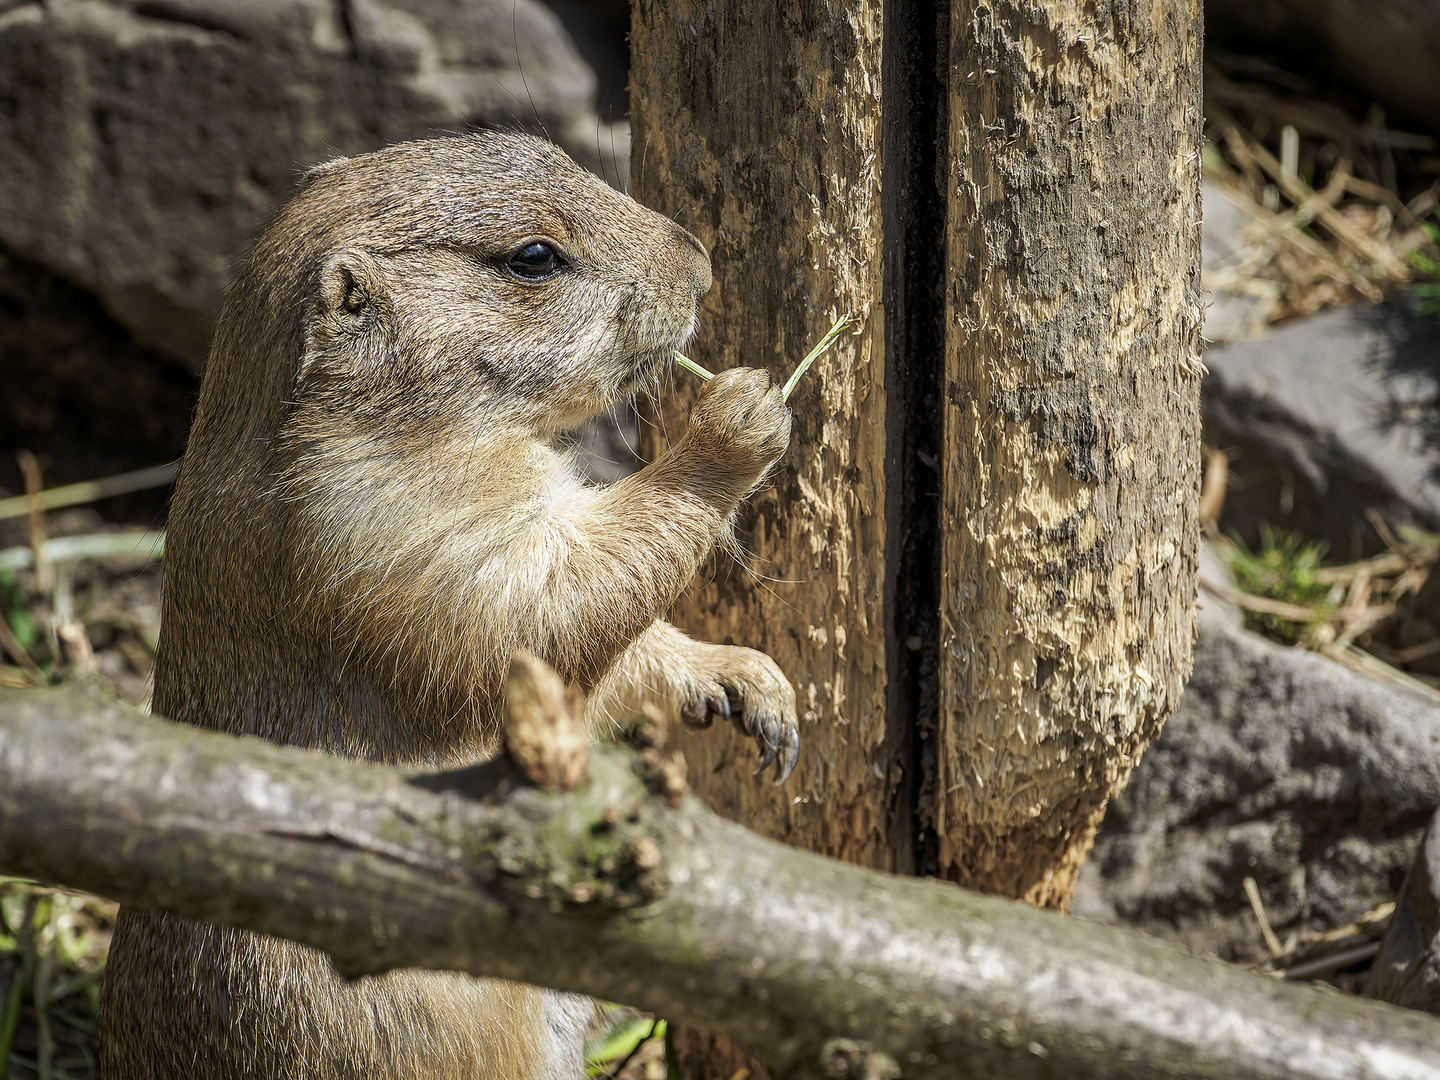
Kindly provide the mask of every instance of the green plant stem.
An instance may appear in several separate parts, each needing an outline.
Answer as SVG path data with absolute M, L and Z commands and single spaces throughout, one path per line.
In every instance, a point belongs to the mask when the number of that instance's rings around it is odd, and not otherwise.
M 664 1046 L 668 1080 L 683 1080 L 683 1074 L 678 1061 L 673 1031 L 673 1027 L 667 1023 L 664 1035 Z
M 831 347 L 840 334 L 850 323 L 850 315 L 844 314 L 839 317 L 824 336 L 801 361 L 782 388 L 782 401 L 788 399 L 802 377 L 819 357 Z M 707 381 L 714 378 L 714 374 L 676 350 L 673 355 L 677 364 Z
M 33 936 L 28 910 L 24 926 L 27 931 L 22 942 L 22 961 L 16 970 L 3 1015 L 0 1019 L 0 1077 L 7 1076 L 14 1036 L 16 1032 L 24 996 L 24 988 L 32 979 L 35 956 Z
M 819 356 L 829 349 L 839 335 L 849 324 L 850 318 L 849 314 L 843 314 L 835 322 L 826 334 L 800 363 L 782 388 L 782 400 L 787 400 L 804 374 Z
M 606 1074 L 612 1080 L 616 1080 L 622 1073 L 644 1044 L 656 1036 L 658 1030 L 664 1025 L 663 1034 L 668 1038 L 668 1027 L 663 1020 L 657 1018 L 652 1023 L 648 1033 L 634 1044 L 615 1068 Z
M 676 363 L 707 381 L 713 379 L 714 375 L 702 366 L 690 359 L 676 350 L 673 354 Z
M 23 990 L 24 980 L 21 973 L 18 969 L 6 1001 L 4 1013 L 0 1018 L 0 1077 L 7 1074 L 12 1043 L 17 1027 L 23 999 Z
M 611 1075 L 620 1071 L 609 1067 L 611 1063 L 624 1052 L 626 1059 L 645 1041 L 653 1035 L 656 1021 L 649 1021 L 650 1034 L 645 1034 L 647 1022 L 645 1017 L 635 1017 L 611 1028 L 600 1043 L 586 1049 L 586 1075 Z
M 53 953 L 47 949 L 37 954 L 31 992 L 36 1016 L 37 1040 L 37 1072 L 40 1080 L 52 1080 L 54 1069 L 55 1044 L 49 1016 L 55 959 Z M 40 930 L 49 922 L 52 909 L 51 904 L 42 901 L 44 917 Z

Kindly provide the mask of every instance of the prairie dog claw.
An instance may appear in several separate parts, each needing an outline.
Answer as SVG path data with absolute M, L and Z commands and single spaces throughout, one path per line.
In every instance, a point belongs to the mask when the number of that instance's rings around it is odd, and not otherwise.
M 746 698 L 745 707 L 733 712 L 733 722 L 738 730 L 755 740 L 762 753 L 762 760 L 755 772 L 757 776 L 764 772 L 772 763 L 776 764 L 776 785 L 783 784 L 792 774 L 798 761 L 799 751 L 799 735 L 793 711 L 779 715 L 767 708 L 763 700 L 752 706 Z
M 680 709 L 681 720 L 689 727 L 700 729 L 709 728 L 717 718 L 723 721 L 729 721 L 732 717 L 732 706 L 728 693 L 721 693 L 696 697 L 684 703 Z
M 718 719 L 755 742 L 762 772 L 774 764 L 777 783 L 784 783 L 799 765 L 800 734 L 795 690 L 778 664 L 765 653 L 745 647 L 715 644 L 691 639 L 669 624 L 657 621 L 634 644 L 615 670 L 605 676 L 588 706 L 595 719 L 641 710 L 642 705 L 659 707 L 664 715 L 693 729 L 712 728 Z M 706 737 L 729 739 L 727 730 Z
M 757 775 L 775 764 L 777 784 L 785 782 L 795 770 L 799 757 L 799 731 L 794 689 L 774 661 L 763 653 L 743 647 L 693 643 L 698 655 L 693 654 L 690 688 L 681 698 L 680 716 L 691 727 L 710 727 L 716 719 L 729 721 L 738 731 L 754 741 L 762 757 Z

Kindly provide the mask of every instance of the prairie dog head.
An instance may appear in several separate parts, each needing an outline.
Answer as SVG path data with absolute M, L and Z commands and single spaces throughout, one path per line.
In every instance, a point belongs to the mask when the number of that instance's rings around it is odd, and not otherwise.
M 437 423 L 457 434 L 476 424 L 515 424 L 546 434 L 577 424 L 629 395 L 681 346 L 693 330 L 696 304 L 712 282 L 704 246 L 680 227 L 607 186 L 549 143 L 522 135 L 487 132 L 408 143 L 318 166 L 261 237 L 240 271 L 221 320 L 214 355 L 271 353 L 261 364 L 271 382 L 265 418 L 251 412 L 249 427 L 258 437 L 275 433 L 280 412 L 294 407 L 316 420 L 434 430 Z M 222 349 L 229 325 L 254 324 L 253 307 L 283 300 L 290 309 L 267 312 L 270 342 L 236 342 Z

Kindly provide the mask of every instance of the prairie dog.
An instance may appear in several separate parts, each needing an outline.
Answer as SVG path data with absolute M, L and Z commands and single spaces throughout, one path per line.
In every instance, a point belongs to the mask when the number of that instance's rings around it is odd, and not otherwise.
M 744 368 L 723 372 L 702 389 L 683 437 L 658 461 L 607 488 L 585 486 L 554 439 L 653 380 L 693 331 L 697 302 L 712 283 L 704 246 L 676 225 L 609 188 L 549 144 L 516 134 L 483 133 L 404 144 L 315 167 L 240 265 L 221 313 L 169 522 L 164 608 L 153 704 L 159 714 L 206 727 L 377 761 L 442 768 L 481 759 L 496 749 L 501 682 L 512 650 L 526 648 L 589 691 L 593 721 L 652 705 L 695 724 L 732 717 L 787 777 L 799 753 L 794 690 L 773 661 L 754 650 L 695 642 L 660 620 L 726 530 L 734 509 L 787 448 L 791 417 L 766 373 Z M 578 1077 L 588 1002 L 528 987 L 422 971 L 345 982 L 320 952 L 263 936 L 125 908 L 117 924 L 101 1009 L 101 1071 L 108 1079 Z

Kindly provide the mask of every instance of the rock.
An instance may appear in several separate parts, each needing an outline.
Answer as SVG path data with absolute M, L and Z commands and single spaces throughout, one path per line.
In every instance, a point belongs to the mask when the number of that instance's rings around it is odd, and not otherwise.
M 603 128 L 594 109 L 595 80 L 552 11 L 532 0 L 111 0 L 51 0 L 41 3 L 0 3 L 0 241 L 1 247 L 90 291 L 141 344 L 199 367 L 230 262 L 273 208 L 291 194 L 300 166 L 469 123 L 542 127 L 582 163 L 617 179 L 624 174 L 608 156 L 628 156 L 628 128 Z
M 1205 12 L 1208 41 L 1247 47 L 1270 47 L 1300 56 L 1311 66 L 1324 58 L 1349 81 L 1417 121 L 1434 128 L 1440 112 L 1440 80 L 1434 76 L 1440 68 L 1440 5 L 1431 0 L 1207 0 Z
M 1238 630 L 1243 627 L 1244 619 L 1243 612 L 1230 598 L 1236 588 L 1234 577 L 1224 555 L 1211 543 L 1202 537 L 1199 553 L 1197 609 L 1202 620 L 1208 624 L 1217 622 L 1232 630 Z
M 1390 924 L 1371 970 L 1366 992 L 1370 996 L 1409 1008 L 1440 1014 L 1440 813 L 1436 814 L 1426 831 L 1415 861 L 1402 886 Z
M 1440 696 L 1366 678 L 1319 655 L 1280 646 L 1240 628 L 1224 603 L 1203 599 L 1193 675 L 1183 700 L 1110 809 L 1080 880 L 1072 911 L 1079 915 L 1128 923 L 1196 950 L 1249 959 L 1260 938 L 1242 887 L 1245 876 L 1256 878 L 1268 915 L 1281 937 L 1298 928 L 1332 929 L 1394 897 L 1426 822 L 1440 804 Z
M 603 121 L 621 120 L 628 116 L 629 45 L 628 40 L 631 17 L 630 0 L 543 0 L 558 15 L 585 61 L 594 70 L 598 83 L 597 110 Z
M 0 498 L 24 492 L 16 451 L 27 448 L 40 458 L 47 486 L 74 483 L 173 461 L 180 456 L 196 393 L 195 376 L 180 364 L 144 350 L 102 310 L 95 298 L 30 263 L 0 254 L 0 387 Z M 169 489 L 159 489 L 110 498 L 99 504 L 110 521 L 151 525 L 163 520 Z M 0 547 L 25 542 L 27 523 L 23 518 L 0 522 Z
M 1278 286 L 1247 277 L 1248 292 L 1229 291 L 1222 286 L 1228 268 L 1247 256 L 1252 247 L 1246 235 L 1253 222 L 1236 200 L 1219 184 L 1206 180 L 1203 185 L 1202 282 L 1206 294 L 1203 338 L 1213 343 L 1243 340 L 1263 335 L 1278 296 Z M 1257 296 L 1256 287 L 1270 291 Z
M 638 419 L 634 408 L 627 403 L 622 403 L 606 415 L 590 420 L 574 433 L 574 443 L 578 453 L 577 461 L 584 476 L 596 483 L 613 483 L 637 472 L 643 465 L 634 449 L 638 446 Z
M 1209 373 L 1202 383 L 1205 440 L 1228 453 L 1233 484 L 1227 495 L 1223 521 L 1253 539 L 1262 520 L 1329 541 L 1331 557 L 1345 559 L 1377 551 L 1382 542 L 1364 518 L 1365 509 L 1377 509 L 1392 528 L 1403 523 L 1440 531 L 1440 320 L 1415 314 L 1404 301 L 1387 304 L 1333 309 L 1285 326 L 1266 338 L 1213 347 L 1204 354 Z

